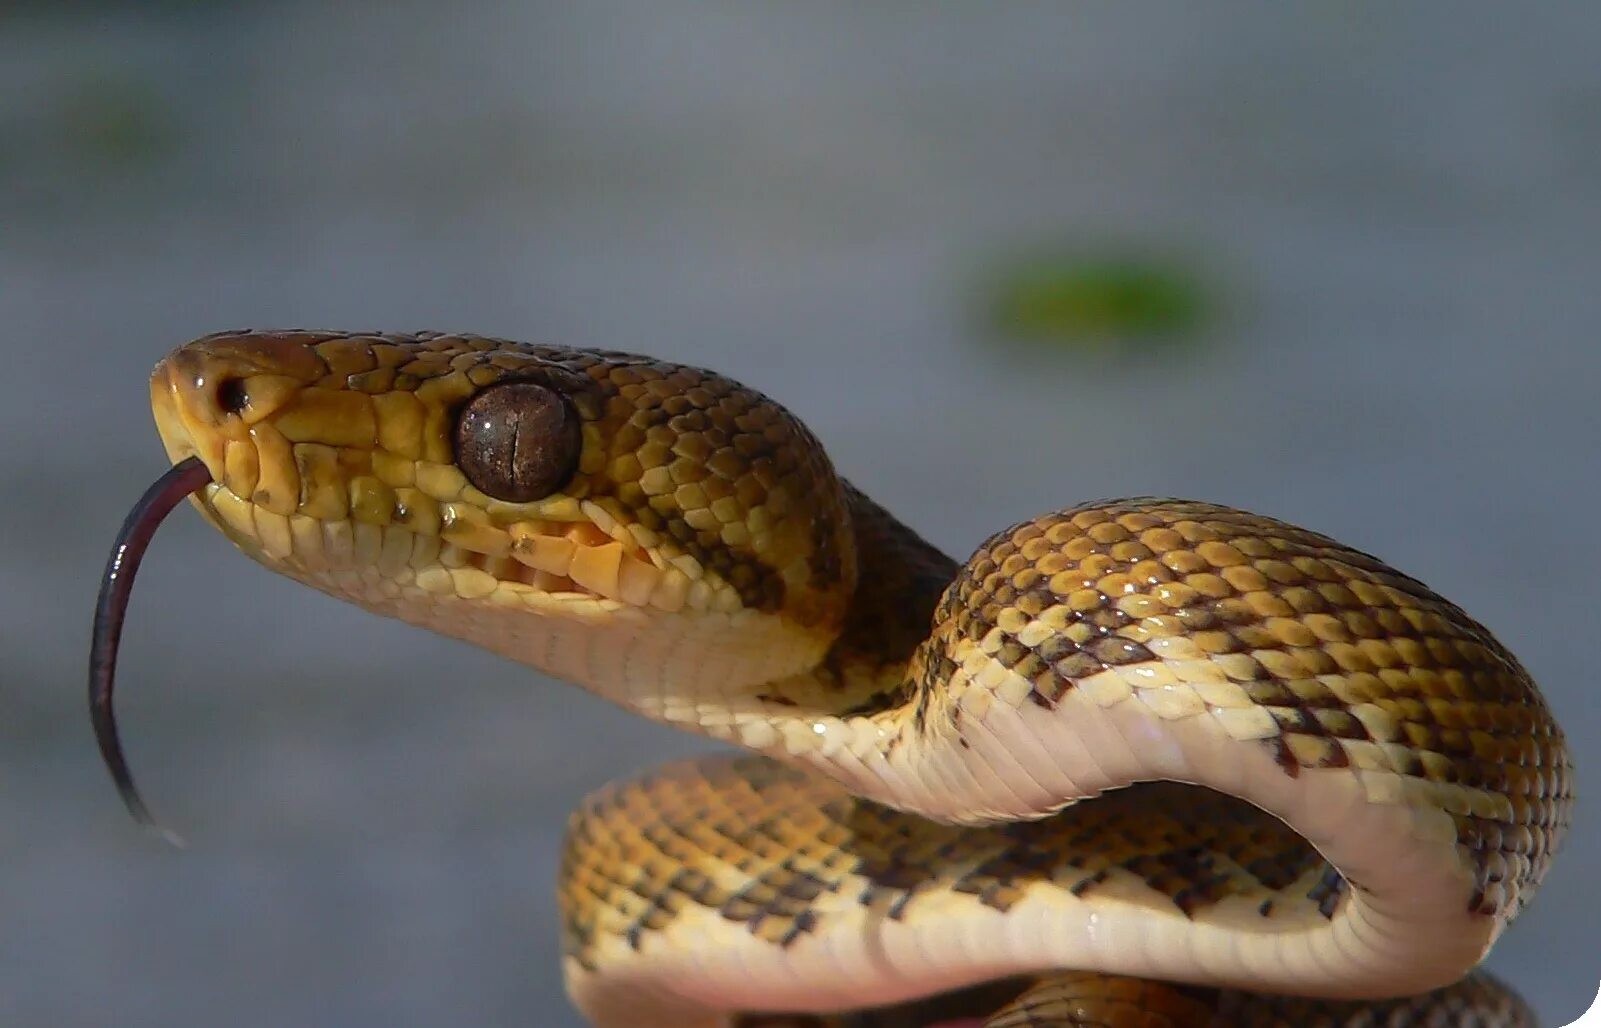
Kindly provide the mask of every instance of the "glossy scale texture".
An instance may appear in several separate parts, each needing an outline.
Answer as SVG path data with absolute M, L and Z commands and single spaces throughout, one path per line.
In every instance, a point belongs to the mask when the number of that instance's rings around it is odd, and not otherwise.
M 1302 528 L 1218 505 L 1160 499 L 1108 500 L 1045 515 L 996 534 L 959 568 L 836 475 L 816 439 L 780 405 L 717 374 L 634 356 L 463 336 L 237 332 L 208 337 L 173 352 L 151 379 L 157 419 L 171 457 L 200 456 L 217 480 L 196 502 L 247 554 L 318 589 L 486 647 L 582 685 L 641 714 L 755 751 L 683 764 L 591 797 L 571 822 L 561 885 L 569 991 L 596 1024 L 708 1027 L 765 1011 L 884 1024 L 962 1015 L 981 997 L 991 1027 L 1057 1024 L 1492 1024 L 1522 1008 L 1496 983 L 1466 975 L 1536 888 L 1570 816 L 1572 771 L 1560 731 L 1520 664 L 1466 613 L 1381 561 Z M 485 497 L 454 463 L 453 427 L 469 398 L 508 380 L 559 391 L 582 422 L 577 471 L 557 493 L 521 504 Z M 992 997 L 992 981 L 1018 982 L 1011 996 Z M 1269 1000 L 1248 990 L 1325 998 Z

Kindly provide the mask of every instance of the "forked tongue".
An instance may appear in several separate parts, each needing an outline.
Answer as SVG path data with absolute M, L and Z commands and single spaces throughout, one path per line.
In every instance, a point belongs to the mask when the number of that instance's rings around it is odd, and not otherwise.
M 181 839 L 157 824 L 135 786 L 120 743 L 113 703 L 113 691 L 118 647 L 134 578 L 150 540 L 163 519 L 180 501 L 213 480 L 207 468 L 197 456 L 178 462 L 153 483 L 130 511 L 118 533 L 102 579 L 94 617 L 89 668 L 89 699 L 92 722 L 101 755 L 129 812 L 141 824 L 163 835 L 169 842 L 181 845 Z

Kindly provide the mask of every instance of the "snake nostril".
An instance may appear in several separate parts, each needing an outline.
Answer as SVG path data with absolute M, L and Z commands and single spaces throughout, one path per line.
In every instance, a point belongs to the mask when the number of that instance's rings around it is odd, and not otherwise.
M 219 382 L 216 388 L 216 398 L 217 406 L 224 412 L 230 414 L 239 414 L 245 409 L 249 402 L 243 381 L 236 378 L 225 378 Z

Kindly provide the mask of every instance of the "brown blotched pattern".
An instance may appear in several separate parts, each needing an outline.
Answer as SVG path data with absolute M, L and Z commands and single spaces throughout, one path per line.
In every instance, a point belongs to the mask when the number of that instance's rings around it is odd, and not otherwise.
M 635 356 L 462 335 L 238 332 L 210 336 L 175 351 L 151 380 L 157 423 L 175 461 L 198 452 L 216 479 L 199 506 L 252 556 L 356 602 L 507 651 L 629 703 L 643 690 L 642 712 L 833 772 L 893 803 L 918 790 L 932 797 L 973 768 L 955 751 L 980 730 L 1001 746 L 1039 745 L 1073 713 L 1127 716 L 1162 739 L 1158 720 L 1263 760 L 1273 785 L 1335 785 L 1370 804 L 1404 804 L 1449 857 L 1450 830 L 1477 883 L 1467 912 L 1507 918 L 1528 900 L 1569 820 L 1572 772 L 1561 735 L 1520 664 L 1463 611 L 1378 560 L 1288 524 L 1215 505 L 1159 499 L 1111 500 L 1041 517 L 992 536 L 961 569 L 836 475 L 816 439 L 777 403 L 714 373 Z M 972 828 L 938 824 L 858 798 L 842 786 L 762 757 L 705 760 L 595 794 L 573 818 L 564 857 L 561 899 L 568 964 L 592 991 L 628 988 L 607 974 L 619 963 L 693 944 L 671 929 L 689 915 L 767 953 L 805 953 L 802 941 L 860 918 L 879 924 L 1010 911 L 1039 898 L 1144 914 L 1162 929 L 1280 933 L 1324 929 L 1352 890 L 1295 831 L 1249 804 L 1191 785 L 1144 783 L 1074 805 L 1044 820 Z M 1094 975 L 1058 975 L 808 1024 L 886 1028 L 1001 1007 L 990 1028 L 1056 1025 L 1524 1025 L 1528 1012 L 1480 976 L 1415 1001 L 1354 1005 L 1265 998 Z M 452 432 L 464 404 L 490 386 L 520 380 L 561 393 L 581 423 L 576 471 L 547 498 L 512 503 L 483 495 L 457 464 Z M 1049 765 L 1047 752 L 1016 763 L 1003 791 Z M 960 821 L 969 809 L 917 808 Z
M 1327 917 L 1328 865 L 1296 833 L 1255 807 L 1209 790 L 1172 783 L 1150 783 L 1112 793 L 1051 819 L 972 828 L 936 824 L 859 799 L 834 784 L 760 757 L 713 758 L 674 767 L 639 782 L 607 788 L 589 798 L 570 823 L 561 879 L 567 955 L 592 967 L 595 946 L 606 937 L 623 937 L 637 951 L 691 906 L 707 908 L 778 945 L 788 945 L 842 913 L 861 907 L 900 920 L 923 898 L 957 893 L 1004 912 L 1039 885 L 1085 897 L 1109 887 L 1145 886 L 1152 907 L 1185 919 L 1230 897 L 1249 897 L 1264 927 Z
M 981 546 L 941 601 L 934 632 L 919 661 L 918 718 L 961 715 L 942 703 L 942 684 L 953 676 L 956 641 L 980 639 L 987 654 L 1033 685 L 1029 700 L 1049 709 L 1068 691 L 1099 674 L 1176 657 L 1204 662 L 1220 673 L 1217 688 L 1272 716 L 1252 732 L 1292 777 L 1305 768 L 1350 767 L 1390 771 L 1434 789 L 1456 824 L 1459 843 L 1478 875 L 1474 910 L 1491 915 L 1521 903 L 1526 887 L 1542 876 L 1571 812 L 1571 768 L 1559 730 L 1519 662 L 1475 621 L 1417 581 L 1324 536 L 1264 517 L 1205 503 L 1150 499 L 1101 502 L 1034 519 L 1000 533 Z M 1043 623 L 1054 629 L 1040 641 L 1027 642 L 1029 626 Z M 1216 694 L 1197 707 L 1225 705 Z

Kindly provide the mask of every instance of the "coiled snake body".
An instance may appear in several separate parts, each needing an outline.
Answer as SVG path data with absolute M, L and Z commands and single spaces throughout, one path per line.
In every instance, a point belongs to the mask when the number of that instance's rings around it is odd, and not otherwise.
M 1000 531 L 959 567 L 836 475 L 818 441 L 778 404 L 719 375 L 641 357 L 454 335 L 229 332 L 176 349 L 152 375 L 154 413 L 169 456 L 208 478 L 193 498 L 201 512 L 252 558 L 318 589 L 522 661 L 649 717 L 750 750 L 677 765 L 590 797 L 571 821 L 559 886 L 570 997 L 601 1028 L 788 1023 L 1050 1025 L 1506 1025 L 1531 1023 L 1519 999 L 1472 968 L 1535 890 L 1569 818 L 1571 769 L 1561 733 L 1519 662 L 1466 613 L 1381 561 L 1284 522 L 1210 504 L 1151 498 L 1084 504 Z

